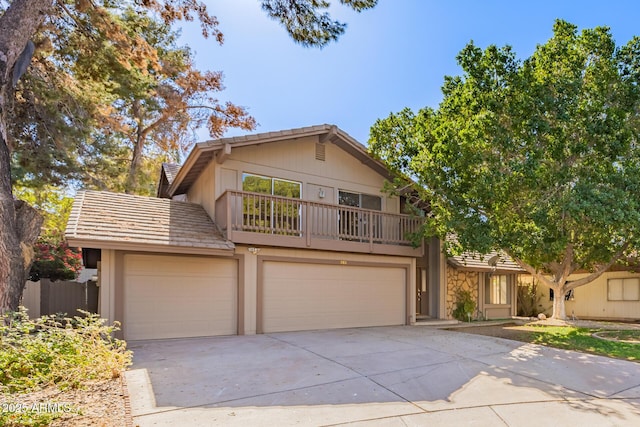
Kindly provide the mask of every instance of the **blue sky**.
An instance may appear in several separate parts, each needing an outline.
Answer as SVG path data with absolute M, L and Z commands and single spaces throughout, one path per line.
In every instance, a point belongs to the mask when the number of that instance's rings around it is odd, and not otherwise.
M 333 0 L 330 12 L 333 17 L 348 24 L 346 32 L 338 41 L 322 49 L 302 47 L 294 43 L 282 27 L 263 13 L 258 0 L 205 0 L 210 12 L 218 18 L 226 40 L 222 46 L 202 38 L 196 26 L 184 26 L 182 41 L 194 50 L 198 68 L 224 72 L 225 89 L 220 95 L 220 101 L 230 101 L 248 108 L 259 124 L 256 132 L 273 131 L 326 123 L 335 124 L 365 145 L 374 121 L 407 107 L 417 110 L 426 106 L 437 107 L 442 97 L 440 89 L 445 75 L 461 74 L 454 57 L 470 41 L 483 48 L 491 44 L 512 46 L 520 59 L 529 56 L 536 46 L 551 38 L 553 21 L 558 17 L 583 28 L 609 26 L 619 46 L 635 35 L 640 35 L 640 1 L 542 0 L 531 1 L 465 0 L 434 1 L 428 0 L 380 0 L 376 8 L 359 14 Z M 242 135 L 246 131 L 230 130 L 225 136 Z M 209 139 L 205 130 L 199 133 L 200 140 Z

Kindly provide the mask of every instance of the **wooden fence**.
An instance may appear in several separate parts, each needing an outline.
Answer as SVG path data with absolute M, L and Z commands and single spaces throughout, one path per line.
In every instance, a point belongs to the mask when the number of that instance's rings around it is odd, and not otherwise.
M 27 282 L 23 296 L 22 305 L 27 308 L 31 318 L 59 313 L 65 313 L 71 317 L 81 314 L 77 310 L 79 309 L 94 313 L 98 310 L 98 289 L 96 283 L 91 281 L 80 283 L 73 281 L 60 281 L 52 282 L 47 279 L 43 279 L 38 282 Z

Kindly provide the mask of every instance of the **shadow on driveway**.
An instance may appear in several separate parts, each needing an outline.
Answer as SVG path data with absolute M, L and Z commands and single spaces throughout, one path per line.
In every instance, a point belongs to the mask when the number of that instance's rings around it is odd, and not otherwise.
M 472 421 L 478 425 L 614 425 L 640 425 L 640 364 L 501 339 L 422 327 L 389 327 L 314 331 L 256 335 L 131 342 L 130 347 L 134 352 L 134 365 L 127 375 L 135 423 L 142 425 L 322 425 L 365 422 L 369 425 L 456 425 Z

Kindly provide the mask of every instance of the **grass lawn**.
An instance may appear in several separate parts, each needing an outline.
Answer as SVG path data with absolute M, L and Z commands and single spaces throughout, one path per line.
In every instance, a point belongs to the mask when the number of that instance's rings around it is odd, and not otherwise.
M 581 351 L 596 354 L 627 360 L 640 360 L 640 345 L 631 343 L 619 342 L 600 339 L 591 335 L 599 330 L 571 327 L 533 326 L 527 328 L 529 328 L 532 340 L 531 342 L 557 348 Z M 628 333 L 633 333 L 637 336 L 639 331 L 624 331 Z
M 485 326 L 458 328 L 449 329 L 461 332 L 501 337 L 524 342 L 539 344 L 562 349 L 573 350 L 632 361 L 640 361 L 640 330 L 614 331 L 605 331 L 601 329 L 582 328 L 569 326 L 538 326 L 531 325 L 519 326 L 512 324 L 507 325 Z M 612 341 L 597 338 L 591 335 L 596 333 L 607 338 L 613 338 L 631 342 Z

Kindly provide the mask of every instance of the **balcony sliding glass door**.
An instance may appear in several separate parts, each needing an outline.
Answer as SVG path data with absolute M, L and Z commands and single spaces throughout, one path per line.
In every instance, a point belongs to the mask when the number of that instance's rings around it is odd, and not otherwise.
M 295 200 L 286 200 L 270 196 L 278 196 L 291 199 L 301 199 L 301 183 L 277 178 L 248 174 L 243 174 L 243 191 L 260 194 L 248 195 L 243 203 L 244 227 L 252 231 L 277 234 L 292 235 L 299 235 L 301 230 L 300 211 L 300 203 Z
M 340 209 L 339 216 L 339 226 L 340 238 L 344 240 L 349 240 L 364 241 L 369 239 L 369 225 L 370 217 L 368 214 L 357 209 L 350 209 Z M 381 197 L 371 195 L 356 193 L 340 190 L 338 204 L 344 206 L 370 210 L 381 211 L 382 207 Z M 372 232 L 374 236 L 380 233 L 380 224 L 374 219 L 371 225 L 373 228 Z

